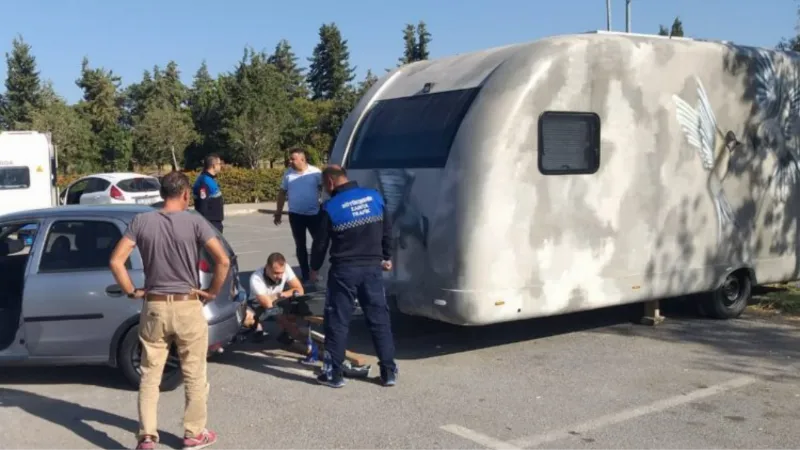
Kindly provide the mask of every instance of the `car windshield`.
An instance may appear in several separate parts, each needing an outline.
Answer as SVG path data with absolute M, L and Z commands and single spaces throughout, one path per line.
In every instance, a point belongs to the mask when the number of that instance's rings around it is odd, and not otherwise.
M 158 191 L 160 190 L 160 183 L 156 178 L 150 177 L 137 177 L 123 180 L 117 183 L 117 187 L 122 190 L 129 193 L 134 193 Z

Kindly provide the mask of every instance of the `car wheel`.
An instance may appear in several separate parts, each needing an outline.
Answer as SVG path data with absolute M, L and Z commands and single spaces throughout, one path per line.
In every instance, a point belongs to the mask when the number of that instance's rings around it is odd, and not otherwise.
M 704 302 L 703 309 L 707 316 L 717 319 L 730 319 L 739 317 L 743 312 L 747 306 L 751 297 L 752 287 L 752 281 L 748 274 L 744 271 L 729 274 L 720 288 L 711 293 Z
M 138 324 L 132 327 L 126 334 L 121 343 L 118 356 L 118 366 L 125 377 L 133 388 L 138 389 L 141 378 L 141 347 L 138 336 L 139 328 Z M 180 360 L 178 355 L 176 346 L 172 344 L 163 372 L 160 388 L 161 391 L 172 391 L 182 384 L 182 375 L 180 367 Z

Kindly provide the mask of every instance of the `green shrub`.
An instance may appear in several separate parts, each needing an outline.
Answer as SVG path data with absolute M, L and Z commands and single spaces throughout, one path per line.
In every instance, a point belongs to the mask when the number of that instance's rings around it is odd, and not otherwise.
M 243 203 L 254 203 L 270 201 L 276 201 L 282 176 L 284 169 L 280 168 L 268 169 L 245 169 L 233 167 L 225 167 L 217 177 L 225 200 L 226 204 Z M 86 175 L 60 175 L 57 183 L 62 190 L 77 179 Z M 188 171 L 184 172 L 189 176 L 191 183 L 194 183 L 200 171 Z

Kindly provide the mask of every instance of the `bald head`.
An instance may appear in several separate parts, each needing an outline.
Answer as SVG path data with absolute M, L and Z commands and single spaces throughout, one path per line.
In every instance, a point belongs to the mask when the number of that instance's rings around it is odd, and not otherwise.
M 322 182 L 326 192 L 330 194 L 335 189 L 348 181 L 346 170 L 339 165 L 333 164 L 325 167 L 322 172 Z

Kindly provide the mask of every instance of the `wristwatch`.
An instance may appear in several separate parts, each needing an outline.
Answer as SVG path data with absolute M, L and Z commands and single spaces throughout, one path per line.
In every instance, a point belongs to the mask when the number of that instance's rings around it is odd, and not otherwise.
M 132 298 L 131 299 L 135 298 L 137 291 L 139 291 L 140 290 L 135 288 L 131 293 L 126 294 L 128 298 Z

